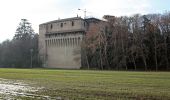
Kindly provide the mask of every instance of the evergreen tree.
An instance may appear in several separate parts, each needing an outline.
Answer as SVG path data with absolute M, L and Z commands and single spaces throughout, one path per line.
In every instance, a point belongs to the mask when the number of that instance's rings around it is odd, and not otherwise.
M 11 41 L 8 40 L 3 42 L 0 46 L 0 56 L 1 54 L 0 61 L 0 66 L 3 67 L 17 67 L 22 68 L 39 67 L 38 52 L 38 34 L 35 34 L 34 30 L 33 30 L 31 25 L 28 21 L 27 19 L 21 19 L 21 23 L 20 21 L 19 25 L 16 30 L 16 33 Z

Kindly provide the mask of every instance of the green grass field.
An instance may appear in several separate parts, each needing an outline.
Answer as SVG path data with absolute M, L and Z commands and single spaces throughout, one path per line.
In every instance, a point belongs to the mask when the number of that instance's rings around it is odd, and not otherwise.
M 14 81 L 21 81 L 35 87 L 44 87 L 41 90 L 33 93 L 32 94 L 48 96 L 52 98 L 61 97 L 62 99 L 73 100 L 129 100 L 170 100 L 170 73 L 168 72 L 136 72 L 114 71 L 105 71 L 71 70 L 65 70 L 45 69 L 0 69 L 0 78 L 13 80 Z M 16 98 L 26 99 L 30 100 L 30 97 L 18 97 Z M 42 98 L 38 98 L 34 97 L 34 99 L 40 99 Z

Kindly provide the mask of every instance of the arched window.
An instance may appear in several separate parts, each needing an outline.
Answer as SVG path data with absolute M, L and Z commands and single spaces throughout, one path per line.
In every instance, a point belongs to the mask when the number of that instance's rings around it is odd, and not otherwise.
M 63 27 L 63 23 L 61 23 L 60 25 L 61 29 Z
M 53 26 L 52 23 L 50 27 L 52 30 Z
M 74 26 L 74 21 L 71 22 L 72 26 Z

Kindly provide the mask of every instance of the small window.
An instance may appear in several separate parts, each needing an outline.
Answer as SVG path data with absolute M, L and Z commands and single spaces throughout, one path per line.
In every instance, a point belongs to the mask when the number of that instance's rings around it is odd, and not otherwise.
M 86 24 L 84 21 L 84 26 L 85 28 Z
M 51 28 L 52 30 L 53 26 L 51 23 Z
M 74 21 L 72 21 L 72 26 L 74 26 Z
M 62 24 L 61 22 L 60 27 L 63 27 L 63 23 Z

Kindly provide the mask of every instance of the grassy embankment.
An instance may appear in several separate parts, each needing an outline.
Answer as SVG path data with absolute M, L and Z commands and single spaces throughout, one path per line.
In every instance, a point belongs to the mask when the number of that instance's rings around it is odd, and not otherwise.
M 56 97 L 69 98 L 69 100 L 76 99 L 90 99 L 103 100 L 126 99 L 124 100 L 131 99 L 148 99 L 148 100 L 152 99 L 157 100 L 162 99 L 167 100 L 165 99 L 170 99 L 170 73 L 168 72 L 136 72 L 114 71 L 99 71 L 77 70 L 66 70 L 44 69 L 0 69 L 0 78 L 15 80 L 20 80 L 30 84 L 30 85 L 39 87 L 43 87 L 45 88 L 40 91 L 39 91 L 34 94 L 41 95 L 46 95 L 52 97 Z

